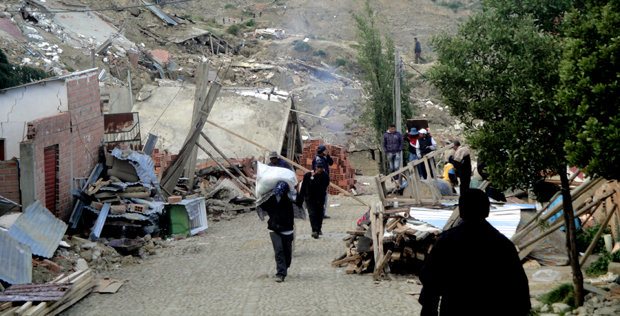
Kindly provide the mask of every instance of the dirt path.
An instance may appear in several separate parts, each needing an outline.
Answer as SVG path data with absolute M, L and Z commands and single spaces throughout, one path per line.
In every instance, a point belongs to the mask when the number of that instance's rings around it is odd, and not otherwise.
M 275 267 L 272 248 L 265 222 L 261 222 L 255 213 L 243 214 L 230 221 L 212 222 L 205 235 L 173 242 L 172 247 L 159 250 L 158 254 L 141 264 L 99 276 L 129 280 L 117 294 L 107 295 L 93 293 L 67 311 L 65 315 L 262 315 L 299 314 L 303 315 L 418 314 L 420 309 L 416 296 L 408 296 L 405 292 L 420 290 L 421 286 L 405 281 L 413 276 L 392 276 L 394 280 L 375 283 L 370 275 L 346 275 L 343 268 L 332 268 L 329 263 L 344 251 L 345 230 L 354 228 L 355 222 L 366 209 L 351 199 L 338 196 L 330 198 L 329 204 L 341 204 L 327 211 L 333 217 L 324 222 L 324 236 L 317 240 L 310 238 L 310 226 L 308 221 L 296 221 L 297 235 L 292 264 L 285 283 L 276 283 L 273 278 Z

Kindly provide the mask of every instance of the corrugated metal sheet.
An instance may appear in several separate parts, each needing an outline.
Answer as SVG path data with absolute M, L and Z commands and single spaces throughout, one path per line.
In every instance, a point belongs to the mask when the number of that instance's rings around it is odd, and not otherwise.
M 60 242 L 67 228 L 67 224 L 57 218 L 38 201 L 27 207 L 26 210 L 9 229 L 9 234 L 16 240 L 27 245 L 31 248 L 33 254 L 42 256 L 48 258 L 52 257 Z
M 143 3 L 156 15 L 167 23 L 174 26 L 178 24 L 178 23 L 171 18 L 165 13 L 156 7 L 152 4 L 146 1 L 142 0 Z
M 30 247 L 15 240 L 7 231 L 0 229 L 0 279 L 11 284 L 17 284 L 30 283 L 32 280 L 32 255 Z

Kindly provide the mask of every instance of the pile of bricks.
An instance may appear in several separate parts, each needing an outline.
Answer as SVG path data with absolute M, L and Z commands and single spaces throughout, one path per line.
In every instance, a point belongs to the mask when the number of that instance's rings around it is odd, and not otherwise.
M 155 168 L 155 173 L 159 175 L 164 170 L 168 167 L 176 156 L 176 155 L 171 154 L 166 151 L 161 152 L 156 147 L 151 155 Z
M 328 153 L 334 161 L 333 165 L 329 167 L 330 179 L 332 183 L 348 191 L 354 187 L 356 182 L 355 177 L 355 170 L 351 165 L 344 147 L 340 146 L 325 145 Z M 300 161 L 300 164 L 304 167 L 311 170 L 312 168 L 312 162 L 316 155 L 318 146 L 323 145 L 322 140 L 312 140 L 304 142 L 304 147 Z M 328 193 L 334 195 L 340 194 L 341 192 L 329 186 Z M 304 172 L 300 170 L 297 171 L 297 176 L 300 181 L 302 180 Z

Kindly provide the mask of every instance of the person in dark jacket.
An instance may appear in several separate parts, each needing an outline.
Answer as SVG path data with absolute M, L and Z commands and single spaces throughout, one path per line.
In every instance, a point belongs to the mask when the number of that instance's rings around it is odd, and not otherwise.
M 326 146 L 320 145 L 317 149 L 317 154 L 312 162 L 312 170 L 314 171 L 316 170 L 316 166 L 319 161 L 322 161 L 324 165 L 324 170 L 329 179 L 329 166 L 333 165 L 334 161 L 333 160 L 327 151 Z M 330 216 L 326 215 L 326 208 L 328 196 L 326 193 L 323 211 L 323 218 L 330 218 Z
M 276 282 L 283 282 L 287 275 L 287 271 L 291 264 L 293 235 L 294 228 L 294 217 L 293 202 L 289 199 L 288 194 L 290 189 L 287 182 L 279 181 L 273 191 L 273 195 L 259 206 L 269 215 L 268 226 L 270 236 L 274 250 L 277 274 L 276 275 Z
M 420 159 L 429 154 L 437 148 L 437 144 L 433 137 L 430 135 L 426 129 L 420 129 L 419 132 L 420 135 L 417 142 L 418 150 L 418 155 Z M 428 173 L 424 164 L 418 165 L 418 170 L 421 177 L 428 179 L 428 174 L 433 178 L 432 169 Z M 429 158 L 429 164 L 435 164 L 434 158 Z
M 316 170 L 305 174 L 302 181 L 302 185 L 296 201 L 297 205 L 300 206 L 305 201 L 309 216 L 312 230 L 312 237 L 317 239 L 322 230 L 323 212 L 327 192 L 327 188 L 329 185 L 329 177 L 325 171 L 325 165 L 323 161 L 318 161 L 316 164 Z
M 459 212 L 463 222 L 459 225 L 442 233 L 439 237 L 425 261 L 420 276 L 423 286 L 419 301 L 422 305 L 421 316 L 436 315 L 524 315 L 528 315 L 531 307 L 529 292 L 528 281 L 513 243 L 488 223 L 485 219 L 488 215 L 490 204 L 487 196 L 482 190 L 470 189 L 461 193 L 459 200 Z
M 469 188 L 471 179 L 472 171 L 470 152 L 468 148 L 461 145 L 459 141 L 455 140 L 453 143 L 453 148 L 455 151 L 454 156 L 449 158 L 449 162 L 453 164 L 456 171 L 456 174 L 460 181 L 460 185 L 459 186 L 461 194 Z
M 396 129 L 395 124 L 391 124 L 387 132 L 383 135 L 382 144 L 383 149 L 386 154 L 389 166 L 389 173 L 397 171 L 400 167 L 403 143 L 403 138 L 401 134 Z
M 285 161 L 279 157 L 278 153 L 275 151 L 271 151 L 273 152 L 270 152 L 268 157 L 270 161 L 267 166 L 272 166 L 284 168 L 289 169 L 294 171 L 290 164 Z
M 408 162 L 411 162 L 420 158 L 418 157 L 417 152 L 417 143 L 419 136 L 418 130 L 414 127 L 410 129 L 410 131 L 404 136 L 404 140 L 408 142 L 408 146 L 409 156 Z

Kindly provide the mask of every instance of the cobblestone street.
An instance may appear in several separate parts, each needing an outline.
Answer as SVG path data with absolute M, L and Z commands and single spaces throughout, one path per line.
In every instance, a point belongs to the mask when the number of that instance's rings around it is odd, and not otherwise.
M 408 295 L 407 292 L 419 292 L 422 286 L 405 281 L 413 277 L 391 275 L 392 281 L 373 282 L 371 275 L 346 275 L 343 268 L 335 268 L 330 265 L 331 261 L 345 251 L 343 239 L 346 230 L 354 228 L 356 221 L 366 209 L 352 199 L 339 196 L 330 198 L 329 204 L 341 204 L 327 209 L 331 218 L 324 221 L 324 236 L 317 240 L 311 238 L 309 221 L 296 220 L 297 234 L 291 267 L 284 283 L 274 282 L 275 263 L 266 223 L 260 221 L 254 212 L 240 215 L 229 221 L 211 222 L 206 234 L 171 243 L 171 247 L 160 249 L 157 255 L 139 264 L 98 276 L 129 280 L 116 294 L 91 294 L 67 311 L 66 315 L 315 315 L 407 315 L 419 314 L 418 295 Z

